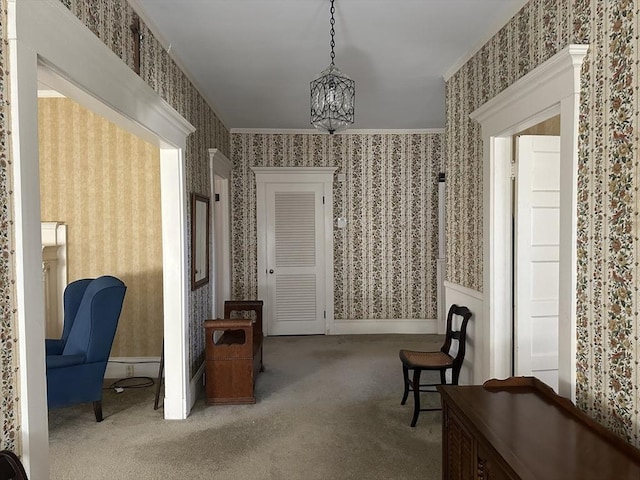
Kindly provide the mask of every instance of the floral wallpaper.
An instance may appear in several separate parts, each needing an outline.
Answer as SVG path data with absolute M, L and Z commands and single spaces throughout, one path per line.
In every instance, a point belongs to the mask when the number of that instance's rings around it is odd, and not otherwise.
M 362 319 L 436 319 L 436 257 L 438 252 L 437 193 L 437 179 L 442 159 L 443 133 L 402 134 L 348 134 L 338 135 L 308 134 L 260 134 L 236 133 L 231 135 L 233 168 L 232 183 L 232 225 L 233 284 L 232 293 L 234 298 L 257 298 L 257 254 L 255 176 L 250 166 L 338 166 L 337 173 L 346 173 L 346 182 L 334 182 L 334 215 L 347 217 L 347 227 L 343 229 L 334 228 L 334 302 L 335 318 L 339 320 Z
M 13 230 L 11 226 L 12 199 L 11 176 L 8 130 L 9 120 L 8 83 L 8 73 L 6 67 L 8 63 L 7 40 L 7 0 L 0 0 L 0 422 L 2 429 L 0 440 L 0 449 L 16 450 L 20 448 L 18 437 L 20 421 L 17 363 L 16 315 L 15 308 L 13 243 Z
M 578 206 L 577 403 L 580 408 L 633 444 L 640 446 L 640 349 L 638 342 L 640 330 L 638 290 L 640 286 L 639 202 L 637 189 L 640 183 L 638 167 L 638 116 L 640 112 L 638 36 L 640 28 L 637 5 L 629 1 L 573 0 L 531 0 L 446 83 L 446 105 L 447 243 L 446 278 L 451 282 L 482 291 L 482 221 L 482 143 L 479 125 L 469 119 L 470 113 L 570 43 L 589 44 L 590 48 L 582 68 L 579 134 Z

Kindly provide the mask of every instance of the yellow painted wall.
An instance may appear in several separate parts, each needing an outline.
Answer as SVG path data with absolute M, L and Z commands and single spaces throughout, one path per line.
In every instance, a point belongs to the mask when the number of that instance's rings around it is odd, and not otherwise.
M 162 261 L 159 152 L 158 148 L 130 134 L 109 121 L 68 99 L 60 98 L 40 98 L 39 102 L 40 172 L 42 221 L 61 221 L 68 225 L 68 281 L 109 274 L 120 278 L 128 287 L 111 356 L 148 356 L 160 354 L 163 331 L 162 288 Z

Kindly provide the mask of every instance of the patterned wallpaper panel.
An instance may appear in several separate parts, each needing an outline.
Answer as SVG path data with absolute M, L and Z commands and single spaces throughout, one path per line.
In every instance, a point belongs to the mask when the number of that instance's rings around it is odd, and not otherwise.
M 334 215 L 347 217 L 347 227 L 343 229 L 334 228 L 335 318 L 339 320 L 362 319 L 432 319 L 436 317 L 436 307 L 437 205 L 437 178 L 442 157 L 443 135 L 439 133 L 421 134 L 351 134 L 330 136 L 321 134 L 232 134 L 232 158 L 234 165 L 232 184 L 233 262 L 233 298 L 257 298 L 257 257 L 255 177 L 250 166 L 338 166 L 337 173 L 346 173 L 346 182 L 334 182 Z
M 532 0 L 446 83 L 446 168 L 448 187 L 447 204 L 447 280 L 482 292 L 482 260 L 480 256 L 482 232 L 482 145 L 480 127 L 467 117 L 471 112 L 570 43 L 589 44 L 590 48 L 582 68 L 579 138 L 578 206 L 578 256 L 577 403 L 580 408 L 636 446 L 640 446 L 640 321 L 638 317 L 640 277 L 639 225 L 637 220 L 640 208 L 637 190 L 640 185 L 638 166 L 638 117 L 640 113 L 639 19 L 636 5 L 629 1 L 571 0 Z
M 14 240 L 12 224 L 12 176 L 9 146 L 9 92 L 7 37 L 7 0 L 0 0 L 0 424 L 2 429 L 0 435 L 0 449 L 19 450 L 21 446 L 19 440 L 20 417 L 17 365 L 17 333 L 15 305 L 15 293 L 13 285 L 15 278 L 14 270 L 13 245 Z
M 68 281 L 108 274 L 120 278 L 128 287 L 112 351 L 112 356 L 160 356 L 162 341 L 162 260 L 159 150 L 71 100 L 62 98 L 43 98 L 38 101 L 40 149 L 41 214 L 44 221 L 60 221 L 68 224 Z

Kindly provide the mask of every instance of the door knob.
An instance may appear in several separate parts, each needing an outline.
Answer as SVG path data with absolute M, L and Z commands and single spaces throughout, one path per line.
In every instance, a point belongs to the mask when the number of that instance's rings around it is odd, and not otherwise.
M 273 268 L 272 270 L 271 268 L 269 271 L 270 274 L 273 274 L 274 272 Z

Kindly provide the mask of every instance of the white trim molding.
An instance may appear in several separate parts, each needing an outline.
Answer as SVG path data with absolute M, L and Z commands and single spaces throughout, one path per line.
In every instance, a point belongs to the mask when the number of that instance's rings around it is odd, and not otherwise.
M 216 108 L 211 98 L 204 94 L 205 91 L 189 70 L 184 64 L 179 57 L 172 52 L 172 45 L 166 39 L 156 24 L 146 13 L 139 0 L 126 0 L 131 7 L 144 23 L 148 29 L 152 32 L 156 40 L 165 50 L 170 57 L 180 69 L 199 93 L 205 100 L 211 109 L 224 126 L 229 130 L 228 126 Z
M 361 334 L 438 334 L 438 319 L 351 319 L 349 320 L 334 320 L 334 326 L 332 331 L 326 333 L 336 335 Z
M 200 392 L 203 390 L 204 378 L 204 374 L 206 362 L 202 362 L 200 366 L 194 375 L 190 382 L 189 389 L 189 394 L 193 402 L 200 396 Z
M 63 302 L 64 292 L 68 282 L 67 261 L 67 225 L 61 222 L 41 222 L 41 228 L 43 256 L 43 267 L 45 294 L 47 301 L 45 304 L 45 312 L 47 316 L 45 319 L 47 338 L 56 338 L 62 333 L 64 314 L 64 306 Z M 47 261 L 45 252 L 52 254 L 55 274 L 55 278 L 47 278 L 50 271 L 47 267 L 51 264 Z M 48 309 L 55 308 L 55 312 Z M 49 290 L 52 285 L 54 288 Z M 57 336 L 50 336 L 54 334 Z
M 230 179 L 233 167 L 232 161 L 225 156 L 223 152 L 216 148 L 210 148 L 209 151 L 209 156 L 212 168 L 212 173 L 226 179 Z
M 160 356 L 150 356 L 148 357 L 110 357 L 106 368 L 105 375 L 105 379 L 117 379 L 126 378 L 130 376 L 144 376 L 156 379 L 158 375 L 160 359 Z M 128 367 L 132 367 L 129 372 Z
M 455 291 L 461 294 L 479 301 L 483 301 L 484 298 L 482 293 L 476 290 L 471 289 L 467 287 L 447 281 L 445 281 L 444 284 L 445 288 L 450 291 Z M 448 308 L 444 311 L 448 311 Z
M 583 59 L 588 49 L 588 45 L 569 45 L 544 63 L 523 77 L 472 113 L 469 117 L 481 123 L 484 149 L 483 162 L 483 228 L 484 258 L 483 286 L 485 297 L 483 317 L 485 322 L 481 327 L 483 338 L 480 346 L 477 380 L 508 376 L 512 373 L 511 250 L 511 189 L 510 168 L 512 135 L 559 113 L 561 118 L 560 214 L 559 317 L 559 394 L 575 400 L 576 366 L 576 273 L 578 129 L 578 117 L 580 86 L 580 71 Z
M 328 183 L 333 183 L 333 175 L 338 167 L 259 167 L 255 166 L 250 169 L 255 173 L 256 177 L 260 176 L 260 182 L 280 182 L 283 175 L 290 175 L 301 176 L 295 179 L 298 181 L 315 183 L 319 182 Z
M 336 135 L 363 134 L 439 134 L 444 134 L 446 128 L 440 128 L 412 129 L 353 129 L 333 134 Z M 230 131 L 231 134 L 308 134 L 329 135 L 329 133 L 315 129 L 271 129 L 265 128 L 261 129 L 257 128 L 232 128 Z
M 212 290 L 212 307 L 211 318 L 224 318 L 224 301 L 231 298 L 232 267 L 231 254 L 231 211 L 230 184 L 233 166 L 232 162 L 218 149 L 213 148 L 209 150 L 210 174 L 210 186 L 214 202 L 211 210 L 213 230 L 211 237 L 213 245 L 209 247 L 213 250 L 210 256 L 213 275 L 211 277 L 214 284 Z

